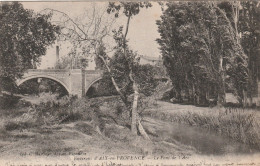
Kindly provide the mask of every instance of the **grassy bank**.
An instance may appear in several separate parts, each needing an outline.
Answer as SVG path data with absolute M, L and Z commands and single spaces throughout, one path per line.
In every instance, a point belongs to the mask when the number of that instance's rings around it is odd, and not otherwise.
M 172 143 L 170 147 L 168 144 L 163 143 L 159 140 L 154 142 L 146 141 L 140 136 L 132 135 L 129 126 L 129 113 L 127 112 L 117 96 L 111 97 L 104 97 L 89 99 L 78 99 L 67 97 L 61 98 L 48 94 L 42 94 L 38 99 L 39 102 L 34 101 L 34 104 L 30 104 L 24 101 L 20 101 L 12 107 L 7 109 L 0 109 L 0 152 L 1 156 L 7 156 L 12 155 L 19 156 L 20 153 L 26 152 L 34 154 L 36 152 L 42 155 L 49 155 L 75 153 L 83 152 L 89 155 L 105 154 L 108 155 L 119 155 L 123 154 L 132 155 L 144 155 L 151 154 L 155 155 L 170 154 L 189 154 L 194 152 L 189 148 L 180 148 L 181 145 L 176 145 Z
M 22 100 L 18 102 L 14 105 L 9 108 L 5 108 L 0 111 L 1 116 L 8 117 L 4 121 L 4 128 L 9 131 L 26 129 L 41 126 L 46 126 L 72 122 L 79 121 L 87 121 L 93 123 L 94 127 L 98 126 L 102 129 L 105 122 L 109 121 L 113 121 L 117 124 L 124 125 L 122 121 L 126 121 L 127 115 L 124 115 L 123 106 L 118 102 L 110 102 L 113 101 L 117 101 L 117 99 L 106 97 L 91 99 L 77 99 L 74 97 L 70 97 L 66 96 L 59 99 L 55 94 L 43 93 L 38 97 L 38 102 L 34 101 L 30 102 Z
M 131 135 L 130 127 L 129 114 L 120 100 L 118 96 L 91 98 L 93 99 L 78 99 L 69 97 L 57 98 L 57 96 L 43 93 L 33 105 L 25 101 L 19 101 L 13 108 L 3 109 L 0 112 L 0 145 L 8 154 L 12 150 L 22 149 L 30 147 L 28 150 L 34 152 L 38 151 L 45 155 L 54 154 L 57 152 L 71 152 L 76 153 L 80 151 L 92 153 L 121 154 L 122 151 L 126 154 L 163 154 L 194 153 L 194 149 L 190 147 L 186 147 L 173 141 L 173 136 L 168 133 L 171 129 L 171 122 L 185 123 L 192 126 L 196 126 L 215 131 L 222 135 L 228 136 L 237 141 L 256 146 L 259 150 L 259 113 L 253 110 L 215 108 L 197 107 L 190 105 L 183 105 L 175 104 L 159 101 L 155 102 L 152 98 L 142 102 L 146 109 L 139 109 L 144 117 L 151 116 L 155 121 L 143 121 L 145 129 L 149 132 L 152 142 L 145 140 L 141 137 Z M 161 121 L 156 121 L 158 119 L 165 121 L 170 128 L 166 129 L 161 128 L 163 125 Z
M 196 126 L 212 130 L 222 135 L 227 136 L 235 140 L 249 145 L 254 146 L 260 149 L 260 125 L 259 123 L 260 117 L 258 112 L 254 110 L 238 108 L 207 108 L 191 106 L 181 105 L 164 102 L 159 102 L 159 105 L 149 108 L 145 110 L 144 115 L 146 115 L 157 118 L 162 120 L 181 123 L 187 124 L 192 126 Z

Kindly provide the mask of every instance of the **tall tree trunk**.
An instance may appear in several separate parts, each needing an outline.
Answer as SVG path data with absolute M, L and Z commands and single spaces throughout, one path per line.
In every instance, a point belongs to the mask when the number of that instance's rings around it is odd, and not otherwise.
M 253 92 L 255 89 L 255 84 L 253 80 L 253 73 L 254 65 L 252 64 L 251 57 L 251 50 L 248 57 L 249 57 L 249 76 L 247 85 L 248 93 L 247 91 L 248 97 L 247 95 L 248 99 L 248 106 L 251 107 L 253 103 Z
M 132 66 L 131 62 L 128 61 L 129 71 L 130 69 L 129 77 L 133 85 L 134 94 L 134 98 L 131 113 L 131 132 L 135 135 L 137 135 L 137 126 L 141 134 L 145 139 L 149 139 L 149 138 L 142 126 L 142 125 L 139 120 L 138 127 L 137 124 L 137 120 L 139 119 L 138 112 L 138 107 L 139 91 L 136 83 L 133 77 L 133 73 Z M 127 22 L 126 29 L 124 37 L 124 55 L 127 60 L 126 36 L 127 37 L 129 26 L 130 21 L 131 17 L 131 13 L 129 13 Z
M 131 131 L 133 134 L 137 134 L 137 121 L 138 111 L 137 113 L 138 107 L 138 102 L 139 94 L 137 86 L 135 82 L 133 82 L 134 96 L 132 108 L 132 112 L 131 110 L 132 113 L 131 118 L 132 116 L 131 123 Z
M 218 97 L 218 103 L 217 101 L 218 106 L 222 106 L 226 103 L 225 90 L 225 76 L 223 66 L 223 57 L 221 54 L 220 58 L 219 71 L 220 79 L 219 77 L 219 82 L 218 86 L 219 84 Z
M 193 104 L 196 105 L 196 97 L 197 99 L 196 95 L 195 86 L 193 82 L 192 85 L 192 96 Z
M 243 107 L 246 107 L 247 105 L 247 93 L 243 88 Z
M 85 69 L 82 65 L 81 69 L 81 73 L 82 81 L 81 80 L 82 84 L 82 88 L 81 86 L 82 91 L 82 95 L 81 93 L 82 97 L 85 97 L 86 95 L 86 86 L 85 88 L 86 82 L 86 76 Z
M 239 1 L 235 1 L 234 3 L 233 1 L 232 8 L 233 16 L 234 24 L 234 28 L 235 30 L 237 43 L 239 43 L 240 39 L 238 31 L 238 27 L 239 15 L 239 11 L 240 3 Z
M 129 71 L 130 69 L 129 77 L 133 85 L 134 95 L 133 103 L 131 113 L 131 131 L 133 134 L 137 134 L 137 116 L 138 116 L 137 112 L 138 106 L 138 102 L 139 94 L 137 85 L 133 77 L 133 73 L 132 69 L 131 62 L 128 61 Z M 124 48 L 124 55 L 127 60 L 128 56 L 127 58 L 126 38 L 128 33 L 129 25 L 131 17 L 131 13 L 129 13 L 127 21 L 126 30 L 124 36 L 124 44 L 123 42 Z

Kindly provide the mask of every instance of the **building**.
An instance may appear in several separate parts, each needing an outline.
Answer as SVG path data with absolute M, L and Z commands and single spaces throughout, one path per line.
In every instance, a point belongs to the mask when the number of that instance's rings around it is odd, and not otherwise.
M 143 56 L 142 54 L 140 57 L 140 64 L 142 65 L 146 64 L 155 65 L 153 66 L 160 64 L 162 64 L 162 60 L 161 56 L 157 57 Z
M 62 46 L 56 45 L 56 55 L 55 60 L 50 58 L 51 57 L 55 57 L 53 56 L 53 52 L 55 52 L 53 49 L 49 49 L 49 54 L 52 54 L 52 56 L 48 56 L 44 57 L 45 59 L 45 60 L 49 58 L 50 61 L 53 60 L 55 61 L 54 65 L 54 67 L 49 67 L 47 68 L 65 69 L 81 69 L 83 64 L 85 70 L 95 70 L 96 68 L 96 66 L 95 61 L 93 56 L 87 57 L 80 57 L 76 55 L 72 56 L 69 56 L 68 54 L 69 50 L 63 50 L 63 52 L 61 56 L 60 53 L 60 47 Z M 49 65 L 51 65 L 50 63 Z

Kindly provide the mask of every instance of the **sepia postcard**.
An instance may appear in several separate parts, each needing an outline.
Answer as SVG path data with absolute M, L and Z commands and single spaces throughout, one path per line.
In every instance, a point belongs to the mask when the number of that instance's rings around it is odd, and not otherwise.
M 249 166 L 260 166 L 260 1 L 239 1 L 235 0 L 211 1 L 96 1 L 0 1 L 0 166 Z

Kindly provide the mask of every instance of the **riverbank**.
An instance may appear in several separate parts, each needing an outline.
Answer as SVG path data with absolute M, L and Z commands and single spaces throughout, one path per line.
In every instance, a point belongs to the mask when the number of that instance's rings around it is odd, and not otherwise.
M 192 105 L 188 105 L 174 104 L 166 102 L 161 101 L 157 101 L 157 105 L 152 107 L 148 108 L 143 112 L 144 116 L 148 116 L 165 121 L 181 123 L 206 129 L 213 131 L 221 135 L 226 136 L 234 140 L 251 146 L 260 149 L 260 112 L 256 110 L 247 109 L 239 108 L 220 108 L 216 107 L 212 108 L 206 107 L 197 107 Z
M 207 130 L 214 130 L 214 125 L 218 124 L 220 129 L 222 129 L 222 118 L 227 119 L 226 124 L 231 123 L 226 126 L 227 130 L 232 127 L 232 123 L 237 124 L 236 118 L 251 117 L 256 111 L 246 112 L 221 113 L 216 110 L 203 107 L 197 107 L 189 105 L 181 105 L 158 101 L 149 101 L 141 113 L 143 117 L 142 123 L 152 141 L 148 141 L 139 136 L 131 136 L 130 127 L 129 115 L 125 110 L 123 105 L 117 96 L 88 99 L 75 99 L 67 97 L 60 99 L 49 97 L 40 96 L 38 104 L 31 105 L 26 102 L 20 102 L 18 107 L 6 109 L 2 109 L 0 113 L 0 152 L 1 156 L 17 156 L 23 157 L 29 154 L 37 154 L 47 156 L 53 156 L 61 154 L 74 153 L 86 153 L 89 155 L 97 155 L 101 154 L 112 155 L 118 155 L 122 154 L 129 155 L 176 155 L 180 154 L 184 155 L 207 154 L 217 155 L 236 154 L 240 152 L 247 154 L 251 154 L 258 151 L 251 151 L 250 147 L 244 147 L 240 145 L 227 142 L 216 134 L 209 133 Z M 248 129 L 251 133 L 253 131 L 248 125 Z M 193 128 L 188 126 L 196 126 L 198 129 Z M 256 125 L 254 133 L 258 130 Z M 217 146 L 211 147 L 212 143 Z M 215 132 L 220 135 L 224 133 Z M 200 128 L 207 129 L 201 131 Z M 226 144 L 229 148 L 226 150 Z M 181 125 L 183 122 L 186 126 Z
M 57 100 L 49 98 L 47 102 L 45 101 L 38 105 L 23 106 L 1 110 L 0 119 L 0 150 L 1 158 L 10 157 L 23 158 L 31 155 L 35 156 L 55 156 L 82 153 L 92 156 L 103 154 L 106 155 L 161 155 L 165 154 L 174 155 L 178 155 L 182 154 L 188 155 L 195 154 L 195 149 L 178 143 L 172 143 L 170 145 L 159 140 L 153 139 L 153 142 L 145 140 L 140 136 L 132 136 L 128 125 L 127 116 L 123 111 L 123 107 L 117 101 L 119 97 L 104 97 L 93 99 L 65 99 Z

